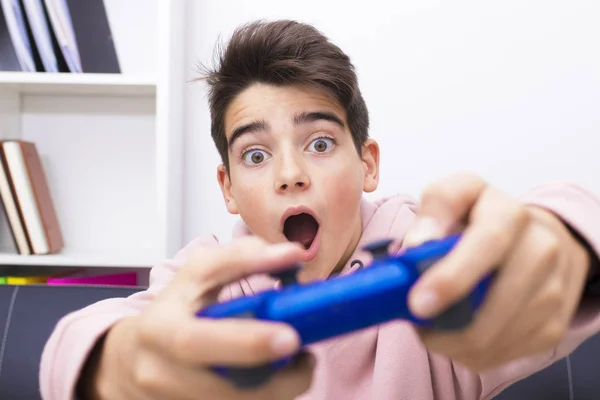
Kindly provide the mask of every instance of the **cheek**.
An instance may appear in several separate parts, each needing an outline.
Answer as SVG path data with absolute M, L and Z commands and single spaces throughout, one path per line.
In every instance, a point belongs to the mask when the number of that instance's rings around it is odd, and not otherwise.
M 346 221 L 350 216 L 355 214 L 358 206 L 362 197 L 363 182 L 362 175 L 355 164 L 347 165 L 342 168 L 332 169 L 324 181 L 322 186 L 327 192 L 327 197 L 331 214 L 338 216 L 344 216 Z
M 269 203 L 267 197 L 268 190 L 265 186 L 264 179 L 258 174 L 252 176 L 252 174 L 245 174 L 245 176 L 239 176 L 235 185 L 232 191 L 240 216 L 253 233 L 260 235 L 265 226 L 268 226 L 264 222 L 268 215 Z
M 247 211 L 252 210 L 259 213 L 265 208 L 265 190 L 261 187 L 254 185 L 250 182 L 246 181 L 234 191 L 234 196 L 239 210 L 241 214 L 252 214 Z

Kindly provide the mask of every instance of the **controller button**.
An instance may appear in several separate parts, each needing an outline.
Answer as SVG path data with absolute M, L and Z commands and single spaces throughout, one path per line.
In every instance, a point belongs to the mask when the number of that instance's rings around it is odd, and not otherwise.
M 274 272 L 269 274 L 272 278 L 280 280 L 282 287 L 291 285 L 297 283 L 297 274 L 302 267 L 297 264 L 278 272 Z
M 364 250 L 370 252 L 374 259 L 378 259 L 388 256 L 388 250 L 389 246 L 393 241 L 393 239 L 380 239 L 382 240 L 375 241 L 363 247 Z

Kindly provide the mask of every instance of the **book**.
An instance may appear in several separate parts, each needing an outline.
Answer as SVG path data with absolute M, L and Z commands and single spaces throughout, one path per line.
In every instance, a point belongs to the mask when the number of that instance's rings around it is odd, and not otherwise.
M 49 72 L 94 73 L 122 73 L 110 21 L 104 0 L 0 0 L 0 71 Z
M 71 19 L 75 45 L 79 53 L 81 72 L 88 73 L 120 73 L 121 69 L 107 12 L 104 0 L 63 0 L 65 17 Z M 48 2 L 53 0 L 45 0 Z
M 0 178 L 0 188 L 6 185 L 6 181 L 10 182 L 14 205 L 12 207 L 10 196 L 6 188 L 1 191 L 3 201 L 7 200 L 3 207 L 8 216 L 17 246 L 21 254 L 52 254 L 60 251 L 64 246 L 64 240 L 42 163 L 36 147 L 35 143 L 16 139 L 0 142 L 0 147 L 6 179 L 3 184 Z M 24 248 L 18 221 L 14 213 L 15 206 L 18 210 L 20 219 L 27 237 L 29 248 L 29 253 Z
M 31 254 L 31 250 L 28 239 L 26 230 L 20 212 L 18 203 L 15 197 L 11 182 L 6 172 L 6 164 L 4 155 L 0 147 L 0 198 L 3 204 L 3 209 L 8 221 L 13 240 L 16 246 L 18 253 L 22 255 L 27 255 Z
M 39 56 L 45 72 L 69 72 L 69 69 L 63 56 L 58 41 L 56 34 L 51 26 L 49 14 L 44 0 L 20 0 L 23 12 L 30 27 L 32 42 L 34 42 L 38 50 Z
M 5 71 L 17 71 L 36 72 L 36 67 L 34 56 L 34 50 L 32 46 L 21 7 L 18 0 L 0 0 L 0 70 Z

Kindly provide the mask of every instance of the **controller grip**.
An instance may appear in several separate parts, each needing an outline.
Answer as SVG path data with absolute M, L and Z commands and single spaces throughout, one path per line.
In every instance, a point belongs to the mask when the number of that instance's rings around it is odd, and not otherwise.
M 268 382 L 273 375 L 293 361 L 296 357 L 285 357 L 285 358 L 264 364 L 250 367 L 212 366 L 211 370 L 223 378 L 227 380 L 236 387 L 242 389 L 258 387 Z M 255 310 L 259 308 L 264 296 L 268 296 L 270 294 L 266 292 L 261 295 L 250 297 L 241 297 L 227 303 L 218 303 L 213 305 L 198 312 L 197 316 L 201 317 L 216 318 L 244 318 L 248 319 L 255 318 Z
M 218 374 L 227 380 L 236 387 L 242 389 L 249 389 L 261 386 L 268 382 L 277 371 L 285 367 L 290 362 L 290 358 L 286 358 L 275 362 L 261 365 L 254 367 L 214 367 L 213 370 Z
M 458 301 L 440 314 L 432 319 L 430 325 L 432 329 L 442 331 L 450 331 L 462 329 L 469 325 L 473 320 L 476 310 L 482 302 L 492 278 L 490 275 L 482 281 L 469 296 Z M 419 269 L 422 274 L 435 263 L 440 258 L 433 258 L 419 264 Z
M 435 318 L 432 321 L 431 327 L 436 330 L 443 331 L 447 331 L 458 330 L 463 328 L 470 324 L 473 318 L 475 310 L 470 300 L 468 298 L 460 300 Z

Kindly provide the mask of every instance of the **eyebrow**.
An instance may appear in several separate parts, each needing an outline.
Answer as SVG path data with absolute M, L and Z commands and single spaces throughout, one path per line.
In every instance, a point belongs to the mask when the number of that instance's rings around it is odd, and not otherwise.
M 293 121 L 295 125 L 310 123 L 315 121 L 322 120 L 332 122 L 338 125 L 343 129 L 345 126 L 344 122 L 336 115 L 332 113 L 326 112 L 304 112 L 297 114 L 293 117 Z
M 336 124 L 343 129 L 345 125 L 341 118 L 332 113 L 326 112 L 302 112 L 295 115 L 292 119 L 294 125 L 298 125 L 305 124 L 321 120 L 332 122 Z M 264 120 L 259 120 L 237 127 L 232 133 L 228 147 L 231 148 L 236 140 L 244 134 L 261 132 L 262 131 L 269 131 L 271 126 Z
M 231 148 L 234 142 L 241 136 L 248 133 L 256 133 L 260 131 L 269 131 L 270 128 L 267 122 L 263 120 L 258 120 L 260 121 L 255 121 L 248 124 L 243 125 L 239 127 L 234 130 L 229 141 L 229 147 Z

